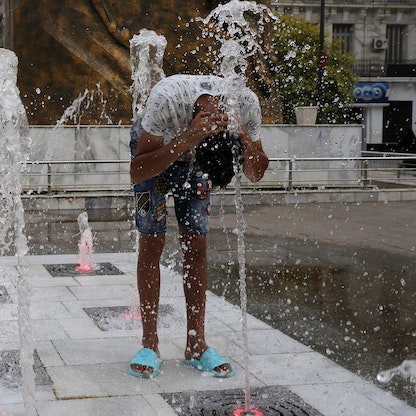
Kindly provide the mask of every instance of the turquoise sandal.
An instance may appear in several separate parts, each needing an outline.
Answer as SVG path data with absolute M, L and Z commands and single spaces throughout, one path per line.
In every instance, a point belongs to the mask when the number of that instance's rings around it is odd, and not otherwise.
M 160 372 L 160 368 L 163 362 L 163 360 L 159 357 L 157 355 L 154 351 L 148 348 L 143 348 L 137 352 L 130 364 L 129 373 L 134 376 L 142 378 L 153 378 L 157 376 Z M 131 367 L 133 365 L 140 365 L 148 367 L 153 369 L 153 372 L 149 374 L 145 374 L 134 371 Z
M 209 348 L 201 355 L 200 360 L 194 359 L 185 360 L 186 363 L 203 372 L 208 372 L 212 374 L 216 377 L 222 378 L 226 378 L 230 377 L 234 375 L 234 371 L 229 362 L 220 355 L 215 348 Z M 229 364 L 230 366 L 230 371 L 226 372 L 221 372 L 215 371 L 215 368 L 225 364 Z

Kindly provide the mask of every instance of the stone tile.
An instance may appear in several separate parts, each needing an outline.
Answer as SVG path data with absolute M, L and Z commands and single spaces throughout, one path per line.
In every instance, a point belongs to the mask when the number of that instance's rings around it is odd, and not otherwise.
M 54 277 L 37 277 L 29 280 L 30 287 L 33 288 L 59 287 L 79 286 L 79 284 L 74 278 L 70 277 L 52 278 Z
M 198 391 L 217 390 L 237 388 L 242 388 L 244 385 L 244 371 L 239 364 L 232 360 L 231 363 L 236 373 L 233 377 L 227 378 L 218 378 L 209 373 L 202 372 L 188 365 L 182 360 L 169 360 L 164 362 L 161 370 L 161 374 L 156 378 L 157 382 L 161 387 L 163 391 L 167 393 L 187 391 L 191 390 Z M 260 381 L 252 377 L 249 382 L 254 386 L 259 386 L 263 384 Z
M 19 348 L 20 344 L 18 329 L 18 324 L 17 320 L 10 320 L 8 321 L 1 321 L 0 326 L 0 351 L 10 350 L 14 350 Z
M 68 335 L 67 334 L 60 324 L 58 320 L 52 319 L 45 319 L 43 320 L 35 320 L 31 322 L 33 339 L 36 341 L 40 341 L 56 339 L 67 339 Z
M 50 301 L 45 301 L 41 302 L 31 302 L 30 309 L 30 316 L 32 320 L 41 319 L 51 319 L 66 318 L 70 318 L 71 316 L 69 312 L 65 307 L 62 302 Z
M 293 354 L 289 353 L 281 354 L 259 355 L 250 357 L 250 371 L 260 380 L 267 385 L 298 385 L 305 384 L 306 380 L 309 384 L 328 383 L 336 383 L 356 381 L 357 377 L 343 368 L 315 352 Z M 235 358 L 243 365 L 239 357 Z
M 139 394 L 149 394 L 160 393 L 161 389 L 155 379 L 142 379 L 131 376 L 128 372 L 128 362 L 123 363 L 86 365 L 75 366 L 53 367 L 47 369 L 50 376 L 53 382 L 55 394 L 59 400 L 93 397 L 130 396 L 135 396 Z
M 83 318 L 60 319 L 59 323 L 69 338 L 74 340 L 78 339 L 99 338 L 105 338 L 109 337 L 120 336 L 120 333 L 115 334 L 111 332 L 109 333 L 103 333 L 93 322 L 88 316 Z
M 167 403 L 162 397 L 161 395 L 155 394 L 150 394 L 145 396 L 147 402 L 151 405 L 153 413 L 149 413 L 149 416 L 155 414 L 153 415 L 173 416 L 177 416 L 177 414 Z
M 224 311 L 218 312 L 209 312 L 210 315 L 214 316 L 219 319 L 233 330 L 238 331 L 242 331 L 242 314 L 240 309 L 233 309 L 225 313 Z M 253 330 L 263 330 L 270 329 L 270 326 L 256 318 L 252 316 L 248 315 L 247 318 L 247 323 L 248 329 Z
M 3 400 L 10 400 L 10 396 L 11 392 L 7 391 L 3 394 L 1 390 L 0 391 L 0 414 L 10 416 L 26 416 L 24 406 L 21 399 L 19 404 L 13 404 L 15 403 L 10 404 Z
M 37 403 L 36 407 L 40 416 L 71 416 L 75 415 L 96 416 L 133 415 L 159 416 L 163 415 L 170 416 L 176 415 L 165 401 L 165 407 L 157 397 L 164 401 L 159 395 L 152 395 L 153 401 L 149 403 L 146 396 L 139 395 L 135 396 L 97 398 L 93 398 L 79 399 L 67 401 L 53 401 Z
M 375 401 L 371 400 L 363 395 L 360 391 L 362 387 L 359 383 L 334 383 L 328 384 L 307 384 L 295 386 L 291 386 L 290 389 L 317 410 L 326 416 L 352 415 L 357 416 L 366 416 L 370 415 L 385 416 L 414 416 L 416 413 L 415 409 L 403 404 L 398 413 L 387 408 L 377 402 L 382 394 L 388 395 L 386 392 L 379 392 Z
M 71 287 L 70 290 L 78 300 L 101 299 L 121 298 L 126 299 L 131 299 L 136 292 L 136 289 L 132 285 L 126 284 L 121 285 L 98 285 Z
M 8 303 L 4 304 L 0 304 L 0 322 L 3 321 L 13 320 L 17 319 L 18 315 L 18 307 L 17 303 Z
M 46 287 L 36 287 L 32 289 L 32 293 L 31 302 L 35 303 L 37 302 L 41 302 L 45 300 L 64 301 L 75 300 L 76 298 L 67 287 L 55 286 L 50 286 Z
M 63 366 L 64 364 L 61 357 L 54 346 L 52 341 L 36 341 L 35 348 L 42 363 L 46 367 L 59 366 Z
M 65 340 L 56 340 L 54 343 L 56 349 L 62 358 L 66 365 L 71 365 L 75 366 L 79 365 L 115 363 L 124 362 L 129 362 L 131 358 L 137 350 L 137 340 L 132 337 L 124 337 L 126 338 L 106 339 L 99 339 Z
M 137 280 L 130 275 L 122 275 L 110 276 L 106 275 L 96 276 L 82 275 L 74 277 L 74 279 L 78 284 L 82 286 L 103 285 L 116 285 L 129 284 L 135 285 Z
M 264 355 L 273 354 L 292 353 L 311 352 L 311 349 L 277 330 L 271 329 L 263 329 L 261 330 L 249 330 L 247 335 L 248 337 L 248 350 L 250 355 Z M 233 341 L 242 348 L 244 343 L 242 331 L 235 334 Z

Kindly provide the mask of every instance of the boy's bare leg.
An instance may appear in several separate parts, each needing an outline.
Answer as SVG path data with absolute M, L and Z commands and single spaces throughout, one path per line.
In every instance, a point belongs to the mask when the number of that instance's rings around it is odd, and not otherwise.
M 160 260 L 165 242 L 165 236 L 148 236 L 140 234 L 138 259 L 137 268 L 137 283 L 138 287 L 143 331 L 142 340 L 143 347 L 153 350 L 159 357 L 157 326 L 158 313 L 160 293 Z M 152 374 L 152 368 L 140 365 L 132 365 L 132 370 L 144 374 Z
M 198 359 L 208 348 L 205 338 L 205 321 L 206 301 L 207 279 L 206 240 L 206 235 L 195 235 L 181 230 L 180 237 L 184 260 L 184 281 L 183 279 L 187 314 L 187 343 L 185 353 L 185 359 Z M 216 370 L 226 372 L 230 371 L 230 366 L 226 364 L 221 366 Z

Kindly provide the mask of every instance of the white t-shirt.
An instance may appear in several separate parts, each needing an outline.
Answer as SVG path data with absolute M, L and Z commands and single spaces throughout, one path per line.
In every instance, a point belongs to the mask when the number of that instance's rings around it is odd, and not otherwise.
M 148 98 L 142 117 L 142 126 L 147 133 L 156 136 L 163 137 L 165 145 L 186 130 L 193 118 L 194 104 L 201 95 L 208 94 L 214 96 L 224 95 L 226 91 L 225 79 L 216 76 L 194 75 L 173 75 L 162 80 L 153 87 Z M 237 100 L 239 107 L 238 111 L 242 123 L 249 133 L 252 140 L 256 141 L 260 139 L 261 111 L 258 99 L 254 92 L 246 87 L 239 91 Z

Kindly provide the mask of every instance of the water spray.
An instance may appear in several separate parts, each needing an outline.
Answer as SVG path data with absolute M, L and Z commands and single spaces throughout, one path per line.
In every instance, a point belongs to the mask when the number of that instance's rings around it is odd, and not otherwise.
M 92 231 L 89 225 L 87 212 L 82 212 L 77 218 L 78 223 L 81 235 L 80 241 L 78 244 L 79 254 L 79 258 L 78 260 L 79 266 L 75 268 L 75 271 L 80 272 L 85 272 L 87 273 L 92 271 L 95 269 L 96 265 L 93 255 L 94 251 L 93 242 L 93 236 Z
M 261 36 L 267 23 L 276 19 L 272 12 L 267 7 L 249 1 L 232 0 L 228 3 L 217 7 L 202 21 L 207 28 L 204 36 L 209 36 L 209 30 L 217 31 L 216 37 L 221 43 L 219 56 L 220 64 L 220 73 L 226 81 L 225 102 L 225 110 L 229 117 L 229 131 L 235 134 L 239 133 L 239 104 L 236 99 L 242 89 L 246 87 L 247 79 L 245 75 L 248 67 L 247 59 L 255 55 L 256 51 L 261 51 Z M 235 181 L 235 201 L 237 220 L 237 237 L 239 272 L 240 298 L 240 305 L 242 313 L 242 324 L 245 379 L 245 403 L 244 408 L 238 408 L 234 410 L 234 416 L 259 416 L 264 414 L 259 410 L 251 407 L 251 398 L 249 374 L 248 332 L 247 315 L 246 272 L 245 253 L 245 242 L 244 235 L 246 226 L 243 213 L 244 210 L 241 191 L 241 170 L 238 163 L 234 163 Z M 244 15 L 247 11 L 259 17 L 255 25 L 251 25 Z M 227 28 L 226 34 L 219 28 Z
M 0 47 L 0 158 L 2 162 L 0 168 L 1 177 L 0 186 L 0 256 L 14 248 L 16 253 L 18 277 L 17 282 L 18 306 L 18 323 L 20 343 L 20 364 L 23 381 L 22 387 L 25 416 L 33 416 L 37 415 L 35 407 L 35 376 L 33 368 L 34 358 L 34 350 L 29 313 L 30 309 L 31 293 L 23 260 L 28 251 L 27 240 L 24 231 L 24 211 L 21 197 L 22 187 L 20 179 L 21 174 L 25 167 L 30 141 L 27 118 L 17 85 L 17 77 L 18 59 L 14 52 Z

